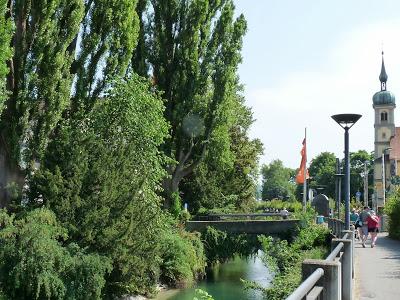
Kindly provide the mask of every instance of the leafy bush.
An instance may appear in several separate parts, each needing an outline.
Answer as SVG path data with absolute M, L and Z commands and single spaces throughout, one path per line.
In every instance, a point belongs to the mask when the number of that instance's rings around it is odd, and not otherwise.
M 260 243 L 256 235 L 238 234 L 229 234 L 229 235 L 225 232 L 216 229 L 212 227 L 207 227 L 205 231 L 202 234 L 202 239 L 204 244 L 207 260 L 212 264 L 226 261 L 232 258 L 237 254 L 243 256 L 248 256 L 256 253 L 256 252 L 260 247 Z
M 263 211 L 268 208 L 269 209 L 276 209 L 280 210 L 286 207 L 287 210 L 291 212 L 298 212 L 302 210 L 302 203 L 295 201 L 290 202 L 288 201 L 283 201 L 278 199 L 274 199 L 270 201 L 264 201 L 258 202 L 257 209 L 259 211 Z
M 214 214 L 222 214 L 237 213 L 236 207 L 232 204 L 230 204 L 221 208 L 217 208 L 209 209 L 202 207 L 199 209 L 196 215 L 198 216 Z
M 391 196 L 390 196 L 385 206 L 385 212 L 388 216 L 389 218 L 388 222 L 389 228 L 389 236 L 396 239 L 400 239 L 400 190 L 398 190 Z
M 195 298 L 194 296 L 193 300 L 214 300 L 214 298 L 209 294 L 205 291 L 201 289 L 196 289 L 195 292 Z
M 323 258 L 326 254 L 328 249 L 329 231 L 326 227 L 314 223 L 315 212 L 310 209 L 306 213 L 301 215 L 302 222 L 302 226 L 299 230 L 293 242 L 286 240 L 275 239 L 271 237 L 259 237 L 264 253 L 263 261 L 275 274 L 272 286 L 268 288 L 263 288 L 254 283 L 246 283 L 247 288 L 255 288 L 263 291 L 267 298 L 273 300 L 284 299 L 301 283 L 301 265 L 304 259 L 309 258 Z
M 105 284 L 105 275 L 111 271 L 111 261 L 105 257 L 95 254 L 88 254 L 75 244 L 70 244 L 64 248 L 63 244 L 67 241 L 67 233 L 65 229 L 58 225 L 54 213 L 46 209 L 37 209 L 25 214 L 21 219 L 15 219 L 15 215 L 8 215 L 4 210 L 0 212 L 0 221 L 1 225 L 0 236 L 0 282 L 4 293 L 8 298 L 17 299 L 101 299 L 102 291 Z
M 261 242 L 264 253 L 263 260 L 272 272 L 279 273 L 285 272 L 292 267 L 294 263 L 298 260 L 300 253 L 293 250 L 289 244 L 286 240 L 275 240 L 271 237 L 260 237 Z
M 162 240 L 161 253 L 161 263 L 160 267 L 161 271 L 161 280 L 171 286 L 181 287 L 190 285 L 199 277 L 203 276 L 205 271 L 206 261 L 203 245 L 200 240 L 200 235 L 197 233 L 190 233 L 183 231 L 171 232 L 165 233 Z
M 323 258 L 326 254 L 326 249 L 321 247 L 310 250 L 300 252 L 298 257 L 290 268 L 288 268 L 286 272 L 276 274 L 273 280 L 273 283 L 271 287 L 263 290 L 265 295 L 268 300 L 278 300 L 285 299 L 298 287 L 301 282 L 302 275 L 301 272 L 301 268 L 303 260 L 308 259 L 319 259 Z
M 310 250 L 316 247 L 323 246 L 327 246 L 329 243 L 329 229 L 323 225 L 312 223 L 307 227 L 300 231 L 293 244 L 293 249 L 304 250 Z
M 160 246 L 159 236 L 164 220 L 164 213 L 161 208 L 161 181 L 166 175 L 164 168 L 169 159 L 158 149 L 168 134 L 168 126 L 163 116 L 164 108 L 163 101 L 148 81 L 132 74 L 132 77 L 118 80 L 110 84 L 108 92 L 89 113 L 61 122 L 58 126 L 54 137 L 49 144 L 40 167 L 30 179 L 29 205 L 33 207 L 44 205 L 54 211 L 59 221 L 68 231 L 70 236 L 79 246 L 101 254 L 111 259 L 113 269 L 106 279 L 106 294 L 113 296 L 138 293 L 146 294 L 156 285 L 159 274 L 158 250 Z
M 178 217 L 181 211 L 182 211 L 181 207 L 181 203 L 182 201 L 180 197 L 178 192 L 173 192 L 171 195 L 171 203 L 170 212 L 173 216 Z

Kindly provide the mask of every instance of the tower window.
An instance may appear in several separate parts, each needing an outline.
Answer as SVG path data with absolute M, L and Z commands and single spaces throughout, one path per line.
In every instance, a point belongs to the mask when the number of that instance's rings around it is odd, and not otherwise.
M 386 139 L 386 133 L 382 133 L 382 139 Z
M 387 112 L 382 112 L 381 115 L 381 121 L 385 122 L 389 119 L 388 118 Z

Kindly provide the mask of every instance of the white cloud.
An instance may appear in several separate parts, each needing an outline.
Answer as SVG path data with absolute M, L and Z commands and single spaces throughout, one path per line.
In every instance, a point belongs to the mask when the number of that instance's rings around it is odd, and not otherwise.
M 400 28 L 400 21 L 377 24 L 355 29 L 344 34 L 340 42 L 329 52 L 325 54 L 325 62 L 320 65 L 314 65 L 304 72 L 287 74 L 275 87 L 246 90 L 247 104 L 253 108 L 254 116 L 257 120 L 253 126 L 251 136 L 260 138 L 264 144 L 265 152 L 262 162 L 267 163 L 274 159 L 282 159 L 285 165 L 295 168 L 299 165 L 301 144 L 304 134 L 304 128 L 307 127 L 309 161 L 323 151 L 329 151 L 334 153 L 339 157 L 343 157 L 343 146 L 344 132 L 329 116 L 339 113 L 358 113 L 363 115 L 359 122 L 350 130 L 350 151 L 356 151 L 362 149 L 372 152 L 374 145 L 374 112 L 372 106 L 372 97 L 374 93 L 380 90 L 379 76 L 381 64 L 380 52 L 384 41 L 386 71 L 389 77 L 387 89 L 400 96 Z M 310 44 L 310 54 L 313 48 Z

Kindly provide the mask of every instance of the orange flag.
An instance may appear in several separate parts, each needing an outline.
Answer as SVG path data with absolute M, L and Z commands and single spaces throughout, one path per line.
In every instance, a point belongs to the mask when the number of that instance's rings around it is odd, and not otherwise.
M 296 176 L 296 183 L 301 184 L 303 184 L 306 176 L 306 180 L 307 179 L 309 178 L 308 168 L 307 170 L 306 167 L 307 158 L 306 151 L 306 140 L 304 137 L 303 144 L 302 142 L 303 146 L 301 152 L 301 157 L 302 155 L 301 163 L 298 172 Z M 306 168 L 306 175 L 304 173 L 304 168 L 305 170 Z

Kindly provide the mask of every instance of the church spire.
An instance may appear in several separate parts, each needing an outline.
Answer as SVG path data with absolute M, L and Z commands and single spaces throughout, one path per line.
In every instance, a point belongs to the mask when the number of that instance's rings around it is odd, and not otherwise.
M 381 83 L 381 91 L 386 91 L 386 84 L 388 77 L 385 69 L 384 58 L 384 53 L 382 50 L 382 61 L 381 72 L 379 76 L 379 79 Z

